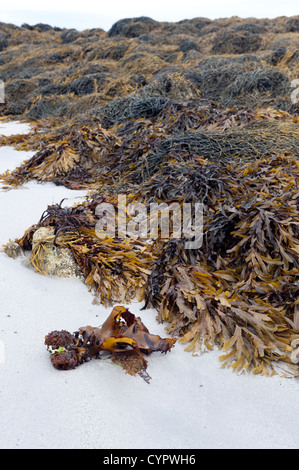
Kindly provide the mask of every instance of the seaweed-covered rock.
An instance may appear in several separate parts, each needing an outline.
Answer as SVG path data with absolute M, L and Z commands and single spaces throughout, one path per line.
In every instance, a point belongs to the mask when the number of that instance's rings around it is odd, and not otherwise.
M 70 250 L 66 247 L 57 246 L 54 242 L 55 242 L 54 228 L 50 227 L 42 227 L 35 231 L 32 240 L 32 248 L 31 261 L 33 265 L 38 266 L 35 263 L 35 258 L 38 258 L 39 262 L 39 266 L 43 266 L 43 273 L 49 275 L 54 275 L 60 277 L 71 277 L 82 278 L 82 274 L 78 266 L 75 262 Z
M 238 77 L 244 73 L 244 67 L 238 63 L 229 65 L 217 68 L 212 68 L 204 71 L 201 75 L 201 80 L 200 89 L 202 97 L 214 100 L 218 100 L 226 90 L 236 79 Z
M 20 26 L 23 28 L 29 30 L 33 30 L 33 27 L 27 23 L 24 23 Z
M 198 68 L 203 71 L 211 69 L 217 69 L 221 67 L 238 64 L 242 64 L 245 66 L 249 66 L 253 68 L 257 67 L 261 64 L 261 60 L 255 55 L 251 54 L 230 55 L 226 56 L 222 55 L 214 54 L 200 60 L 197 65 Z
M 75 41 L 80 37 L 80 33 L 76 30 L 74 29 L 71 29 L 61 32 L 61 38 L 62 42 L 67 44 Z
M 8 45 L 8 41 L 6 36 L 0 32 L 0 52 L 4 50 Z
M 27 79 L 15 79 L 7 82 L 6 84 L 5 91 L 7 100 L 12 101 L 16 103 L 21 100 L 25 100 L 29 98 L 30 94 L 37 88 L 38 84 L 38 80 L 32 79 L 33 80 Z
M 290 93 L 291 88 L 287 77 L 279 71 L 275 69 L 258 69 L 243 74 L 237 77 L 233 83 L 226 88 L 224 96 L 228 104 L 236 103 L 238 101 L 247 102 L 252 99 L 256 100 L 265 93 L 269 94 L 271 98 L 281 95 L 283 96 Z
M 67 98 L 60 96 L 55 97 L 51 94 L 50 96 L 44 96 L 32 105 L 27 113 L 27 117 L 35 120 L 42 119 L 46 117 L 65 116 L 68 114 L 69 108 L 69 101 Z
M 241 23 L 235 27 L 235 31 L 246 31 L 255 34 L 260 34 L 264 32 L 265 30 L 265 28 L 256 23 Z
M 120 20 L 113 24 L 111 28 L 108 33 L 108 36 L 111 37 L 115 36 L 122 35 L 129 38 L 134 38 L 150 32 L 158 26 L 158 22 L 148 17 L 140 17 L 136 18 L 129 18 Z
M 193 22 L 195 27 L 198 31 L 200 31 L 206 26 L 210 24 L 213 21 L 207 18 L 195 18 Z
M 23 93 L 21 87 L 19 95 L 14 92 L 15 98 L 7 102 L 0 110 L 1 116 L 11 114 L 38 119 L 42 117 L 73 116 L 86 115 L 86 120 L 91 120 L 98 105 L 104 107 L 117 98 L 127 98 L 133 91 L 143 91 L 143 96 L 161 96 L 173 100 L 197 99 L 199 90 L 207 99 L 222 100 L 225 89 L 235 81 L 238 68 L 240 75 L 256 70 L 273 66 L 292 80 L 298 76 L 298 33 L 295 28 L 299 17 L 266 19 L 243 19 L 235 17 L 212 20 L 205 18 L 186 19 L 176 22 L 159 22 L 145 16 L 118 20 L 107 33 L 99 28 L 77 32 L 74 28 L 61 30 L 45 24 L 15 26 L 0 22 L 0 77 L 9 89 L 14 87 L 13 80 L 28 80 L 27 88 L 31 87 L 30 80 L 37 78 L 32 92 Z M 276 87 L 278 100 L 279 90 L 283 92 L 277 104 L 287 111 L 295 113 L 293 104 L 282 88 Z M 252 100 L 249 93 L 242 95 L 242 103 L 252 105 Z M 185 82 L 173 78 L 174 72 L 186 78 Z M 157 81 L 163 74 L 164 80 Z
M 119 42 L 121 43 L 116 43 L 102 50 L 99 56 L 102 59 L 110 59 L 118 61 L 119 60 L 123 58 L 129 47 L 129 44 L 123 43 Z
M 187 39 L 181 43 L 179 47 L 180 51 L 184 52 L 185 53 L 191 51 L 189 50 L 194 50 L 198 51 L 199 49 L 199 48 L 198 44 L 193 41 L 189 39 Z
M 299 17 L 297 16 L 298 17 L 289 18 L 286 23 L 286 31 L 289 32 L 299 32 Z
M 40 32 L 45 32 L 53 30 L 53 27 L 47 24 L 41 23 L 39 23 L 32 26 L 33 31 L 34 30 L 36 30 Z
M 231 54 L 242 54 L 251 52 L 255 52 L 261 47 L 262 41 L 261 36 L 257 34 L 253 33 L 249 31 L 235 31 L 225 30 L 217 34 L 212 48 L 212 53 Z

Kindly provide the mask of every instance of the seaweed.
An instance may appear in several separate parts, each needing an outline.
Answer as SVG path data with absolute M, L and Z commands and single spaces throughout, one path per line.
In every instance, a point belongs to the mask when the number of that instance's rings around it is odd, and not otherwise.
M 169 334 L 180 338 L 187 350 L 197 352 L 219 347 L 222 364 L 240 373 L 246 371 L 268 375 L 278 373 L 298 375 L 298 271 L 298 151 L 299 147 L 298 106 L 291 98 L 292 84 L 298 71 L 298 18 L 254 19 L 226 18 L 215 20 L 196 18 L 175 23 L 159 22 L 142 17 L 119 20 L 108 33 L 98 29 L 83 31 L 50 29 L 46 26 L 14 27 L 2 24 L 1 32 L 5 37 L 5 49 L 0 52 L 1 74 L 6 83 L 7 101 L 1 108 L 3 118 L 19 118 L 31 123 L 32 133 L 2 138 L 0 144 L 33 151 L 34 155 L 14 170 L 0 176 L 4 189 L 10 190 L 32 180 L 90 191 L 84 202 L 71 207 L 60 204 L 48 206 L 37 223 L 28 228 L 22 237 L 7 246 L 6 251 L 11 257 L 29 250 L 29 261 L 37 272 L 47 274 L 44 252 L 50 245 L 55 250 L 63 250 L 76 265 L 96 303 L 108 306 L 129 304 L 134 298 L 158 310 L 158 321 L 165 322 Z M 116 230 L 118 222 L 118 198 L 125 194 L 128 203 L 144 203 L 149 224 L 151 204 L 177 204 L 181 212 L 187 203 L 193 208 L 198 201 L 203 207 L 202 246 L 190 249 L 188 236 L 163 238 L 159 229 L 155 238 L 114 237 L 98 238 L 96 207 L 103 202 L 114 208 Z M 54 365 L 61 368 L 75 367 L 93 354 L 81 334 L 77 337 L 61 332 L 52 334 Z M 133 374 L 145 371 L 143 360 L 135 349 L 118 351 L 113 348 L 111 360 L 122 365 Z M 95 357 L 100 352 L 99 330 L 89 327 L 82 330 L 95 346 Z M 48 235 L 36 244 L 34 239 L 41 228 Z M 78 355 L 77 346 L 85 348 L 82 356 Z M 132 215 L 127 214 L 126 223 L 132 223 Z M 123 311 L 125 323 L 132 318 Z
M 221 31 L 216 35 L 213 46 L 212 50 L 214 53 L 231 54 L 229 53 L 239 54 L 251 52 L 254 52 L 260 49 L 262 42 L 261 36 L 254 31 L 253 33 L 252 28 L 245 27 L 245 30 L 243 25 L 243 29 L 237 28 L 233 31 L 229 30 Z
M 90 124 L 97 113 L 115 100 L 123 99 L 133 94 L 130 98 L 134 105 L 136 92 L 142 92 L 138 99 L 150 100 L 154 97 L 181 100 L 201 96 L 227 105 L 226 87 L 238 79 L 237 86 L 243 89 L 250 85 L 251 79 L 247 74 L 257 70 L 267 75 L 265 79 L 277 95 L 281 95 L 286 110 L 294 113 L 285 81 L 295 79 L 298 65 L 297 54 L 298 32 L 296 28 L 299 18 L 279 18 L 249 21 L 238 18 L 211 20 L 199 18 L 172 23 L 159 22 L 146 17 L 119 19 L 107 33 L 99 28 L 82 31 L 71 29 L 52 28 L 48 25 L 25 25 L 19 27 L 2 23 L 0 30 L 0 72 L 6 86 L 6 103 L 0 107 L 1 115 L 23 119 L 28 118 L 35 120 L 45 117 L 66 116 L 70 119 L 85 119 L 85 124 Z M 203 76 L 193 88 L 186 78 L 191 73 Z M 229 106 L 240 105 L 240 94 L 231 93 Z M 286 86 L 276 86 L 275 71 L 284 75 L 283 81 Z M 242 95 L 245 105 L 252 105 L 250 91 Z M 132 81 L 132 77 L 142 73 L 144 79 L 140 82 Z M 260 103 L 267 98 L 263 88 L 258 97 Z M 185 78 L 178 80 L 175 73 Z M 273 31 L 278 37 L 273 41 Z M 269 70 L 269 64 L 273 65 L 274 70 Z
M 83 125 L 66 128 L 62 120 L 41 121 L 47 131 L 42 135 L 36 128 L 31 135 L 2 138 L 2 145 L 13 145 L 19 148 L 39 149 L 33 157 L 14 170 L 0 176 L 1 180 L 7 188 L 20 185 L 32 179 L 43 182 L 48 181 L 74 189 L 96 189 L 115 186 L 126 187 L 126 191 L 130 190 L 131 185 L 139 184 L 157 172 L 163 163 L 173 160 L 192 160 L 193 156 L 202 156 L 212 161 L 225 163 L 236 157 L 249 160 L 255 160 L 265 156 L 284 154 L 298 155 L 299 142 L 298 119 L 285 112 L 267 108 L 263 109 L 223 108 L 213 102 L 199 99 L 182 103 L 176 102 L 163 103 L 163 108 L 156 116 L 128 120 L 115 124 L 107 129 L 97 122 L 92 126 Z M 121 107 L 117 110 L 123 117 L 119 120 L 123 121 L 130 108 L 125 111 Z M 161 98 L 154 98 L 155 102 L 161 102 Z M 145 109 L 137 107 L 139 113 Z M 105 119 L 113 119 L 107 114 Z
M 108 202 L 115 205 L 117 215 L 117 195 L 101 196 L 97 193 L 85 202 L 74 207 L 64 208 L 60 205 L 50 206 L 38 223 L 25 233 L 19 244 L 23 249 L 30 248 L 33 233 L 40 227 L 54 227 L 53 241 L 59 246 L 68 248 L 82 272 L 86 283 L 95 295 L 95 301 L 108 306 L 116 302 L 129 302 L 133 297 L 157 309 L 159 320 L 168 324 L 166 331 L 179 337 L 189 351 L 203 351 L 217 346 L 225 352 L 220 358 L 225 366 L 231 365 L 235 371 L 249 370 L 255 373 L 272 374 L 281 370 L 285 373 L 298 374 L 298 366 L 292 362 L 292 345 L 298 338 L 297 308 L 299 289 L 298 236 L 298 163 L 295 157 L 279 155 L 261 158 L 253 163 L 235 159 L 228 164 L 212 163 L 198 156 L 191 161 L 173 161 L 163 165 L 157 173 L 136 188 L 135 192 L 127 196 L 130 202 L 143 202 L 148 209 L 152 202 L 168 202 L 179 201 L 180 205 L 202 201 L 204 209 L 203 245 L 197 249 L 187 249 L 184 238 L 166 240 L 159 237 L 153 241 L 141 238 L 111 239 L 99 239 L 95 232 L 97 203 Z M 31 262 L 38 271 L 42 271 L 42 260 L 32 251 Z
M 176 339 L 162 338 L 160 336 L 151 334 L 142 322 L 139 316 L 136 318 L 127 308 L 120 306 L 116 306 L 100 328 L 88 326 L 79 328 L 73 335 L 65 330 L 58 331 L 54 330 L 45 337 L 45 343 L 50 354 L 50 358 L 54 367 L 61 370 L 68 370 L 73 369 L 79 365 L 94 358 L 101 358 L 102 352 L 109 352 L 112 356 L 112 361 L 117 364 L 121 365 L 129 375 L 134 375 L 139 374 L 148 384 L 151 378 L 146 371 L 147 367 L 147 362 L 143 354 L 147 355 L 157 351 L 164 353 L 171 350 L 175 345 Z

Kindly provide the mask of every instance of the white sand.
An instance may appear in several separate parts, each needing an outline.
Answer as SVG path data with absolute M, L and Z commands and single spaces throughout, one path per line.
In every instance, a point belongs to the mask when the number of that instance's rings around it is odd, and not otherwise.
M 299 448 L 299 380 L 278 377 L 266 378 L 250 375 L 236 375 L 231 370 L 221 369 L 217 351 L 194 357 L 185 351 L 179 342 L 169 354 L 153 353 L 148 359 L 148 371 L 152 378 L 150 386 L 140 378 L 126 375 L 120 367 L 100 360 L 94 360 L 70 371 L 57 371 L 51 364 L 44 342 L 45 334 L 56 329 L 65 329 L 72 332 L 85 325 L 100 326 L 111 311 L 92 304 L 92 295 L 81 281 L 76 279 L 61 279 L 39 275 L 25 265 L 25 259 L 12 260 L 0 252 L 0 448 L 46 449 L 79 448 L 119 449 L 290 448 Z M 59 202 L 64 197 L 70 197 L 69 204 L 73 203 L 75 195 L 82 196 L 83 191 L 72 191 L 49 184 L 29 183 L 26 188 L 0 193 L 0 245 L 21 235 L 32 223 L 36 223 L 48 204 Z M 151 332 L 166 336 L 164 326 L 156 323 L 154 310 L 140 311 L 140 304 L 131 304 L 131 312 L 139 315 Z M 26 157 L 26 153 L 0 147 L 0 170 L 19 164 Z M 0 133 L 18 133 L 23 124 L 1 124 Z

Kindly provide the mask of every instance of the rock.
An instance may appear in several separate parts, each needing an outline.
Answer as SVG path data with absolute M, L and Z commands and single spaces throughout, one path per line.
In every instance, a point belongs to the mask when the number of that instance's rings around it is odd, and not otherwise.
M 291 346 L 293 349 L 293 350 L 290 357 L 292 362 L 292 363 L 297 364 L 299 363 L 299 339 L 297 339 L 292 341 Z
M 260 49 L 262 42 L 261 36 L 257 34 L 246 31 L 236 31 L 224 30 L 217 33 L 214 40 L 214 44 L 211 51 L 215 54 L 242 54 L 256 51 Z
M 26 30 L 31 30 L 32 32 L 33 28 L 33 27 L 27 23 L 23 23 L 21 26 L 21 28 L 28 29 Z
M 49 31 L 53 29 L 53 27 L 48 24 L 40 23 L 37 24 L 32 26 L 32 29 L 36 30 L 40 32 L 45 32 Z
M 32 241 L 32 249 L 31 262 L 33 266 L 41 268 L 40 271 L 48 275 L 54 275 L 60 277 L 68 277 L 83 278 L 82 272 L 74 260 L 70 250 L 66 247 L 57 246 L 53 244 L 55 236 L 53 227 L 41 227 L 34 233 Z
M 127 18 L 120 20 L 113 24 L 111 28 L 108 32 L 108 37 L 122 35 L 129 38 L 137 37 L 149 33 L 160 24 L 158 22 L 148 17 L 139 17 L 137 18 Z
M 17 243 L 11 240 L 5 245 L 4 250 L 4 251 L 7 255 L 8 256 L 14 259 L 24 254 L 24 252 L 20 245 Z
M 191 50 L 195 50 L 197 51 L 199 50 L 198 43 L 197 45 L 194 41 L 187 39 L 181 43 L 179 47 L 180 51 L 186 53 Z
M 100 59 L 109 59 L 118 61 L 119 60 L 123 58 L 129 47 L 129 45 L 124 43 L 118 43 L 103 49 L 100 54 Z
M 241 23 L 243 24 L 238 25 L 235 27 L 235 31 L 246 31 L 255 34 L 262 34 L 264 31 L 265 33 L 265 28 L 261 27 L 259 24 L 253 23 Z
M 296 17 L 290 18 L 286 23 L 286 32 L 299 32 L 299 18 L 298 16 Z
M 69 29 L 64 31 L 61 33 L 61 39 L 63 43 L 68 44 L 74 42 L 80 35 L 80 34 L 77 30 L 73 29 Z

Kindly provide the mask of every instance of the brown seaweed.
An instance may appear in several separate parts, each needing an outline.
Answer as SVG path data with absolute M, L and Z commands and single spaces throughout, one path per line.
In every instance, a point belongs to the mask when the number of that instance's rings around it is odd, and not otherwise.
M 176 338 L 168 338 L 162 339 L 160 336 L 151 334 L 142 322 L 140 318 L 135 316 L 125 307 L 118 306 L 113 309 L 111 313 L 104 323 L 100 328 L 90 326 L 82 327 L 76 332 L 72 334 L 64 330 L 60 331 L 54 331 L 48 334 L 45 339 L 45 343 L 51 354 L 50 358 L 53 365 L 56 369 L 67 370 L 72 369 L 83 363 L 93 358 L 99 358 L 104 351 L 112 353 L 113 362 L 120 364 L 129 373 L 134 376 L 137 373 L 147 381 L 150 379 L 146 371 L 147 367 L 147 362 L 142 354 L 148 355 L 155 351 L 159 351 L 164 354 L 175 346 Z
M 73 208 L 49 207 L 36 227 L 52 225 L 58 233 L 56 244 L 69 247 L 88 284 L 100 302 L 110 306 L 118 298 L 145 300 L 145 306 L 153 306 L 158 310 L 160 321 L 168 322 L 168 332 L 179 336 L 191 351 L 210 349 L 216 345 L 224 350 L 223 363 L 239 371 L 246 369 L 270 375 L 278 370 L 277 366 L 294 374 L 298 373 L 298 367 L 291 362 L 292 342 L 298 338 L 298 327 L 294 320 L 297 309 L 299 268 L 298 257 L 298 162 L 292 157 L 280 156 L 260 159 L 253 164 L 236 161 L 224 166 L 198 158 L 190 162 L 173 163 L 162 166 L 159 172 L 139 187 L 139 191 L 129 197 L 134 201 L 141 201 L 147 205 L 154 201 L 180 201 L 180 203 L 202 201 L 205 209 L 203 243 L 201 249 L 191 250 L 185 248 L 185 239 L 163 240 L 159 237 L 153 244 L 143 240 L 97 239 L 94 231 L 96 203 L 104 200 L 98 196 Z M 24 248 L 28 242 L 28 232 L 19 243 Z M 107 198 L 112 203 L 114 198 Z
M 217 347 L 223 352 L 221 362 L 239 372 L 248 371 L 270 375 L 278 371 L 298 375 L 297 353 L 299 277 L 298 247 L 299 205 L 298 182 L 299 130 L 298 105 L 292 98 L 291 82 L 298 77 L 298 17 L 247 21 L 236 17 L 211 21 L 201 17 L 176 23 L 160 23 L 137 18 L 117 22 L 108 34 L 99 29 L 81 32 L 52 30 L 1 25 L 5 39 L 1 56 L 1 71 L 6 82 L 7 101 L 0 110 L 3 116 L 29 120 L 33 131 L 24 136 L 1 137 L 0 145 L 11 145 L 20 150 L 33 150 L 34 156 L 0 178 L 8 191 L 29 181 L 50 182 L 70 188 L 92 190 L 86 201 L 73 207 L 65 207 L 61 204 L 48 206 L 38 222 L 31 226 L 15 244 L 30 252 L 30 262 L 37 272 L 43 273 L 43 249 L 32 249 L 33 234 L 41 227 L 51 228 L 51 243 L 69 250 L 95 300 L 107 306 L 130 303 L 133 298 L 157 309 L 159 321 L 166 322 L 169 333 L 177 335 L 190 351 L 200 351 Z M 163 239 L 160 234 L 152 241 L 142 238 L 98 238 L 96 234 L 96 206 L 103 202 L 111 204 L 118 216 L 117 199 L 119 194 L 126 195 L 128 202 L 143 203 L 149 213 L 151 203 L 203 204 L 203 245 L 197 249 L 186 249 L 185 238 Z M 133 373 L 142 366 L 142 357 L 131 347 L 132 352 L 112 350 L 112 361 L 122 361 Z M 54 353 L 53 360 L 59 367 L 75 366 L 78 359 L 72 346 Z

